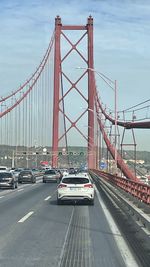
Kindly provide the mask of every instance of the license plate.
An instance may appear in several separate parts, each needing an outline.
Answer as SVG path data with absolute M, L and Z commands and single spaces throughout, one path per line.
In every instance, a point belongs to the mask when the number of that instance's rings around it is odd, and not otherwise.
M 71 187 L 70 190 L 72 190 L 77 191 L 81 189 L 82 188 L 75 187 Z

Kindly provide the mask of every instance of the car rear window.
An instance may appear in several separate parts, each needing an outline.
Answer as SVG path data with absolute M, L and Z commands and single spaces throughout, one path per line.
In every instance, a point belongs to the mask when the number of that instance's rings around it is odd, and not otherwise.
M 19 173 L 22 175 L 26 174 L 25 175 L 31 174 L 31 171 L 23 171 Z
M 0 178 L 11 178 L 12 176 L 12 174 L 10 173 L 0 173 Z
M 71 177 L 67 177 L 69 178 L 64 178 L 62 182 L 66 184 L 84 184 L 89 183 L 89 179 L 85 178 L 80 177 L 82 178 Z
M 55 174 L 57 173 L 53 170 L 49 170 L 45 171 L 45 174 Z

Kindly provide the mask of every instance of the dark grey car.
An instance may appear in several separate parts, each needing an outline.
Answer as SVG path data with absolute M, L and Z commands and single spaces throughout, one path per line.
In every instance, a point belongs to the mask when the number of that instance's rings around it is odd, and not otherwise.
M 12 172 L 0 172 L 0 188 L 10 188 L 14 189 L 18 187 L 18 180 L 14 175 Z
M 28 183 L 28 182 L 32 183 L 36 183 L 36 177 L 32 171 L 30 170 L 23 170 L 23 172 L 22 170 L 18 176 L 18 183 L 22 183 L 23 182 Z

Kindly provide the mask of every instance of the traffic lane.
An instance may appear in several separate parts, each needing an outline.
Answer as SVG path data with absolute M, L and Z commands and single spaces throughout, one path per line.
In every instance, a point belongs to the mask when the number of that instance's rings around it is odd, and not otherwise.
M 56 193 L 50 200 L 42 202 L 41 205 L 37 205 L 32 209 L 33 213 L 31 215 L 21 222 L 16 223 L 13 230 L 1 250 L 1 258 L 2 266 L 37 266 L 41 267 L 45 266 L 70 267 L 74 266 L 91 267 L 110 267 L 108 266 L 122 267 L 126 266 L 121 256 L 121 254 L 114 240 L 114 236 L 109 227 L 103 211 L 96 197 L 95 202 L 95 206 L 81 205 L 67 205 L 57 206 L 56 201 Z
M 19 182 L 18 187 L 17 189 L 16 189 L 0 188 L 0 199 L 5 198 L 3 197 L 9 194 L 13 193 L 17 191 L 23 191 L 21 190 L 27 187 L 29 187 L 34 184 L 28 183 L 24 183 L 20 184 Z M 36 179 L 36 183 L 40 183 L 42 181 L 42 177 L 40 176 L 39 175 Z
M 127 262 L 129 263 L 127 266 L 123 259 L 121 252 L 116 243 L 114 237 L 114 232 L 111 231 L 107 220 L 96 196 L 95 199 L 95 206 L 82 205 L 80 204 L 75 206 L 73 216 L 70 225 L 60 262 L 59 267 L 70 267 L 74 266 L 93 267 L 122 267 L 129 266 L 133 267 L 138 265 L 132 265 L 133 261 Z
M 140 266 L 137 258 L 138 252 L 134 253 L 126 238 L 127 233 L 122 233 L 119 227 L 114 220 L 110 211 L 103 200 L 101 193 L 97 188 L 95 188 L 96 192 L 96 201 L 94 209 L 90 213 L 90 221 L 91 221 L 90 225 L 92 225 L 91 232 L 91 237 L 93 245 L 93 253 L 96 267 L 100 266 L 123 266 L 136 267 Z M 99 240 L 104 240 L 100 245 Z M 107 247 L 109 247 L 109 253 L 107 253 Z M 101 250 L 101 257 L 95 255 L 99 255 Z M 117 264 L 118 261 L 118 265 Z
M 44 184 L 40 182 L 39 183 L 33 184 L 32 185 L 26 184 L 19 188 L 5 194 L 3 194 L 3 198 L 0 198 L 0 212 L 5 212 L 12 210 L 16 205 L 17 204 L 18 209 L 22 203 L 23 205 L 26 203 L 27 208 L 35 203 L 44 197 L 45 197 L 45 194 L 50 195 L 52 195 L 57 189 L 57 184 L 54 183 Z
M 74 207 L 72 205 L 66 206 L 57 206 L 56 201 L 56 195 L 51 199 L 46 201 L 44 197 L 42 204 L 31 209 L 35 212 L 23 222 L 16 222 L 11 233 L 7 238 L 6 242 L 1 247 L 0 266 L 14 267 L 26 266 L 30 266 L 43 267 L 52 266 L 57 267 L 60 260 L 60 257 L 66 234 Z
M 108 210 L 99 194 L 98 198 L 96 193 L 95 202 L 95 206 L 77 205 L 75 207 L 72 221 L 70 225 L 70 229 L 68 235 L 61 262 L 59 266 L 62 267 L 82 266 L 89 267 L 122 267 L 127 266 L 134 267 L 138 267 L 135 254 L 134 256 L 124 239 L 124 238 L 110 215 Z
M 6 235 L 10 235 L 11 232 L 16 224 L 17 221 L 27 214 L 34 208 L 35 211 L 40 205 L 42 205 L 46 198 L 53 195 L 56 190 L 56 184 L 44 184 L 40 183 L 27 188 L 24 191 L 18 192 L 17 191 L 12 194 L 7 195 L 6 197 L 0 200 L 0 215 L 1 213 L 0 222 L 0 243 L 2 243 L 5 238 Z
M 0 190 L 0 204 L 3 198 L 3 201 L 5 196 L 5 199 L 13 197 L 16 193 L 17 192 L 25 191 L 29 191 L 33 189 L 32 188 L 39 184 L 43 184 L 42 181 L 41 177 L 38 177 L 37 182 L 35 183 L 26 183 L 18 184 L 18 188 L 13 190 L 11 189 L 9 189 L 5 188 Z
M 92 252 L 94 260 L 94 267 L 124 267 L 126 266 L 124 262 L 118 247 L 115 241 L 114 236 L 109 226 L 108 222 L 100 205 L 97 196 L 95 199 L 95 203 L 94 207 L 89 207 L 90 228 L 89 228 L 92 245 Z

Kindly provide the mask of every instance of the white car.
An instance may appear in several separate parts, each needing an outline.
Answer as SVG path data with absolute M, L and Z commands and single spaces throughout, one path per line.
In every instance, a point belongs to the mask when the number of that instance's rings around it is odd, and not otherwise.
M 89 175 L 85 174 L 86 175 L 80 174 L 76 174 L 78 175 L 73 175 L 63 176 L 61 181 L 57 188 L 57 203 L 58 205 L 62 203 L 64 201 L 87 201 L 92 205 L 94 205 L 94 189 L 93 184 L 91 180 Z
M 9 170 L 9 168 L 5 166 L 0 166 L 0 172 L 8 172 Z

